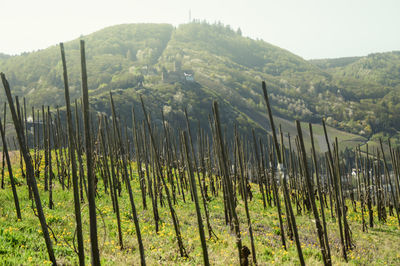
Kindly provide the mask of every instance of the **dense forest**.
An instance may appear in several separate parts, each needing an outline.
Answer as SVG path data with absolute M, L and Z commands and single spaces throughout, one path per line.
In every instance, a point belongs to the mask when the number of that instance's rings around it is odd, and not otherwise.
M 400 52 L 372 54 L 365 57 L 314 60 L 308 61 L 285 50 L 262 41 L 243 37 L 241 32 L 221 23 L 211 24 L 200 22 L 194 22 L 176 27 L 166 24 L 128 24 L 109 27 L 89 35 L 80 37 L 87 42 L 88 75 L 92 109 L 110 115 L 108 104 L 108 93 L 113 90 L 119 114 L 123 117 L 130 115 L 132 103 L 139 104 L 139 94 L 151 105 L 155 119 L 161 121 L 161 109 L 169 120 L 178 125 L 183 123 L 183 111 L 186 107 L 193 123 L 206 123 L 212 100 L 216 98 L 221 104 L 222 123 L 228 126 L 235 121 L 240 125 L 239 130 L 246 132 L 251 127 L 260 133 L 269 130 L 266 123 L 260 85 L 262 80 L 267 81 L 273 110 L 284 121 L 300 120 L 319 124 L 323 117 L 330 126 L 372 141 L 391 138 L 395 144 L 399 144 L 400 114 L 395 111 L 400 109 L 399 93 L 400 87 Z M 61 61 L 58 46 L 53 46 L 46 49 L 16 56 L 0 55 L 0 71 L 4 72 L 10 82 L 14 95 L 26 97 L 28 106 L 49 105 L 53 107 L 64 105 Z M 75 40 L 65 44 L 67 55 L 72 99 L 80 98 L 81 94 L 79 59 L 79 41 Z M 5 97 L 2 90 L 0 96 Z

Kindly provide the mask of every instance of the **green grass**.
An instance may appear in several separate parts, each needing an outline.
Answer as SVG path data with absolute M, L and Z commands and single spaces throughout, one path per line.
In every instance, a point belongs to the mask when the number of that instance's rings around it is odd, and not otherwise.
M 188 200 L 185 204 L 180 196 L 175 207 L 180 222 L 184 245 L 189 255 L 188 259 L 180 258 L 168 206 L 159 209 L 162 224 L 159 234 L 155 233 L 150 200 L 148 199 L 148 210 L 143 210 L 139 187 L 136 176 L 132 183 L 145 251 L 147 265 L 195 265 L 202 264 L 203 260 L 194 203 Z M 18 189 L 22 212 L 22 221 L 17 221 L 11 191 L 8 182 L 5 190 L 0 190 L 0 265 L 37 265 L 50 264 L 38 219 L 33 212 L 26 187 L 19 171 L 14 170 L 20 185 Z M 98 184 L 99 195 L 96 199 L 98 210 L 98 232 L 101 260 L 104 265 L 138 265 L 140 258 L 134 224 L 131 215 L 128 196 L 124 188 L 120 199 L 124 248 L 120 250 L 118 242 L 116 216 L 113 212 L 110 196 L 104 193 L 102 182 Z M 356 246 L 349 256 L 349 265 L 385 264 L 392 265 L 400 264 L 400 251 L 398 247 L 400 240 L 400 232 L 396 219 L 390 216 L 386 224 L 377 222 L 374 228 L 369 228 L 368 233 L 361 232 L 361 214 L 358 206 L 357 214 L 349 207 L 349 220 Z M 249 204 L 254 234 L 258 261 L 260 265 L 282 264 L 291 265 L 299 264 L 295 244 L 289 241 L 287 252 L 283 249 L 280 240 L 280 231 L 276 207 L 263 208 L 258 188 L 254 183 L 252 187 L 254 198 Z M 39 187 L 47 221 L 57 240 L 52 237 L 57 261 L 61 264 L 78 264 L 78 259 L 73 249 L 74 230 L 73 191 L 63 191 L 57 181 L 54 190 L 54 210 L 48 209 L 48 194 L 43 191 L 43 180 L 39 180 Z M 221 196 L 210 199 L 209 207 L 212 226 L 219 239 L 207 239 L 207 245 L 211 265 L 238 265 L 238 257 L 234 235 L 224 221 L 223 204 Z M 318 244 L 316 230 L 312 214 L 296 215 L 306 265 L 322 265 L 322 259 Z M 340 255 L 340 242 L 337 223 L 328 218 L 328 232 L 334 265 L 346 264 Z M 82 204 L 82 214 L 84 231 L 86 263 L 90 264 L 89 221 L 87 204 Z M 250 248 L 250 243 L 243 201 L 239 201 L 238 211 L 243 244 Z M 326 215 L 330 217 L 330 211 L 326 210 Z

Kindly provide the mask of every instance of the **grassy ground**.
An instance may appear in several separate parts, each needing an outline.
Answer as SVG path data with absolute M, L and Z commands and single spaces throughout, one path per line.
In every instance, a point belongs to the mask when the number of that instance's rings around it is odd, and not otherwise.
M 136 176 L 132 182 L 139 218 L 147 265 L 197 265 L 203 263 L 202 253 L 194 204 L 188 200 L 185 204 L 180 196 L 175 208 L 181 225 L 184 245 L 189 255 L 188 259 L 180 258 L 172 224 L 167 206 L 160 208 L 160 215 L 162 222 L 160 233 L 156 234 L 152 216 L 151 203 L 148 198 L 148 210 L 143 210 L 139 187 Z M 38 219 L 32 210 L 26 186 L 22 185 L 18 187 L 18 191 L 22 210 L 22 220 L 16 219 L 11 189 L 7 181 L 6 190 L 0 190 L 0 265 L 37 265 L 50 264 Z M 124 189 L 120 201 L 124 246 L 122 251 L 118 245 L 116 216 L 113 212 L 110 196 L 105 194 L 101 183 L 99 183 L 99 195 L 96 201 L 98 209 L 98 229 L 101 257 L 103 265 L 137 265 L 140 261 L 136 235 L 127 193 Z M 400 232 L 396 219 L 390 216 L 386 224 L 376 222 L 374 228 L 369 228 L 367 234 L 361 231 L 361 214 L 358 206 L 358 213 L 349 208 L 349 220 L 353 235 L 355 247 L 349 254 L 349 265 L 400 265 Z M 270 207 L 263 209 L 260 194 L 256 192 L 257 187 L 253 184 L 254 197 L 249 205 L 255 238 L 257 258 L 260 265 L 282 264 L 293 265 L 299 264 L 295 244 L 289 241 L 288 249 L 284 250 L 281 244 L 279 225 L 276 208 Z M 43 183 L 41 179 L 39 187 L 47 221 L 54 234 L 53 243 L 57 260 L 61 264 L 77 264 L 78 260 L 73 247 L 74 231 L 73 198 L 72 191 L 62 190 L 58 181 L 54 188 L 54 199 L 55 207 L 52 211 L 48 207 L 48 194 L 43 191 Z M 218 238 L 207 239 L 209 257 L 212 265 L 238 265 L 238 257 L 234 235 L 224 223 L 223 203 L 220 196 L 211 199 L 209 206 L 212 226 Z M 304 255 L 307 265 L 321 265 L 322 261 L 318 245 L 315 225 L 311 214 L 296 215 Z M 337 223 L 329 217 L 328 222 L 328 232 L 334 265 L 347 264 L 340 256 L 340 242 Z M 83 203 L 82 208 L 86 257 L 86 262 L 90 264 L 88 205 Z M 244 205 L 241 200 L 238 207 L 243 244 L 250 248 L 250 243 L 244 209 Z M 20 171 L 15 170 L 18 182 L 23 185 Z M 330 210 L 325 214 L 330 217 Z
M 359 135 L 354 134 L 350 133 L 327 126 L 327 131 L 330 143 L 332 143 L 335 139 L 336 136 L 338 138 L 339 148 L 340 150 L 344 150 L 346 148 L 354 148 L 367 142 L 366 138 Z M 291 137 L 292 145 L 294 145 L 294 138 L 297 134 L 297 128 L 294 121 L 290 121 L 279 117 L 274 117 L 275 123 L 277 126 L 281 126 L 284 133 L 284 137 L 285 145 L 288 145 L 287 140 L 287 133 L 289 133 Z M 311 124 L 313 128 L 314 142 L 317 152 L 323 153 L 327 151 L 327 147 L 323 128 L 322 123 Z M 304 141 L 306 150 L 310 150 L 311 146 L 311 143 L 308 123 L 302 121 L 301 125 L 303 133 Z

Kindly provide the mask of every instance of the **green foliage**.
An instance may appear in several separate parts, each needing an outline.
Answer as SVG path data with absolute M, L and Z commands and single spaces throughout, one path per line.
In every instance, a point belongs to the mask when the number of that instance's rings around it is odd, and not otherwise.
M 344 67 L 360 59 L 360 57 L 344 57 L 344 58 L 324 59 L 316 59 L 310 60 L 310 62 L 322 69 L 327 69 L 339 67 Z
M 184 244 L 189 254 L 189 259 L 181 258 L 177 249 L 173 224 L 167 207 L 158 206 L 161 220 L 159 234 L 156 233 L 151 209 L 143 210 L 138 176 L 136 174 L 136 163 L 131 163 L 135 174 L 131 181 L 134 198 L 139 215 L 139 222 L 148 265 L 200 265 L 203 261 L 198 230 L 193 230 L 197 225 L 193 201 L 188 200 L 184 203 L 181 197 L 177 197 L 177 203 L 174 207 L 180 222 Z M 35 215 L 26 185 L 17 158 L 13 171 L 18 182 L 17 188 L 21 206 L 22 220 L 17 220 L 15 213 L 8 176 L 6 180 L 6 188 L 0 192 L 0 265 L 50 265 L 38 219 Z M 140 260 L 138 251 L 135 227 L 133 222 L 128 194 L 124 188 L 118 198 L 120 207 L 124 249 L 121 250 L 118 244 L 117 222 L 110 195 L 105 193 L 100 173 L 96 173 L 98 178 L 96 203 L 97 207 L 99 248 L 103 265 L 134 265 Z M 356 246 L 349 254 L 349 263 L 357 265 L 380 264 L 398 265 L 400 261 L 400 253 L 398 249 L 400 234 L 396 218 L 390 215 L 386 223 L 377 222 L 367 233 L 362 231 L 361 212 L 355 212 L 349 207 L 348 219 Z M 287 251 L 281 245 L 278 215 L 276 207 L 263 207 L 261 195 L 256 184 L 251 183 L 254 198 L 249 204 L 258 263 L 262 265 L 290 265 L 299 264 L 295 243 L 287 240 Z M 44 171 L 41 171 L 40 177 L 37 181 L 48 225 L 51 230 L 51 236 L 57 262 L 66 265 L 74 265 L 78 263 L 78 257 L 74 251 L 74 240 L 76 245 L 74 210 L 72 190 L 63 190 L 58 180 L 54 184 L 53 191 L 54 209 L 48 209 L 48 192 L 44 191 L 43 177 Z M 211 265 L 238 264 L 236 239 L 225 223 L 223 198 L 221 193 L 218 197 L 211 197 L 208 203 L 211 225 L 218 238 L 206 239 Z M 296 215 L 296 220 L 306 265 L 321 265 L 321 254 L 311 214 Z M 328 233 L 334 265 L 348 265 L 341 256 L 338 234 L 337 221 L 328 216 L 327 221 Z M 86 264 L 90 263 L 89 215 L 87 201 L 82 206 L 83 232 Z M 245 217 L 244 202 L 239 198 L 236 209 L 239 217 L 243 245 L 250 246 L 250 240 Z
M 194 22 L 176 27 L 166 24 L 128 24 L 113 26 L 83 37 L 86 41 L 86 50 L 90 97 L 95 111 L 107 113 L 108 91 L 122 95 L 116 101 L 122 115 L 130 114 L 131 105 L 139 103 L 138 94 L 144 95 L 147 104 L 151 105 L 155 119 L 161 119 L 161 109 L 170 110 L 169 119 L 177 126 L 182 125 L 182 109 L 189 108 L 195 122 L 206 121 L 211 109 L 212 99 L 221 102 L 223 124 L 229 125 L 240 121 L 240 131 L 250 133 L 250 127 L 255 127 L 258 133 L 265 134 L 266 128 L 265 108 L 260 86 L 262 80 L 266 80 L 274 115 L 290 120 L 297 119 L 318 124 L 324 116 L 328 124 L 338 129 L 369 138 L 373 135 L 383 132 L 389 137 L 397 139 L 400 128 L 400 98 L 400 52 L 383 53 L 360 57 L 315 60 L 307 61 L 287 51 L 263 41 L 242 37 L 241 32 L 221 23 Z M 17 56 L 0 55 L 0 70 L 5 73 L 11 85 L 14 95 L 25 96 L 29 107 L 39 107 L 43 104 L 55 107 L 64 105 L 62 72 L 59 47 L 53 46 L 46 49 Z M 71 96 L 72 100 L 81 96 L 79 41 L 65 43 Z M 194 73 L 194 82 L 185 82 L 184 71 Z M 0 89 L 0 98 L 4 98 L 4 92 Z M 132 119 L 126 116 L 128 126 Z

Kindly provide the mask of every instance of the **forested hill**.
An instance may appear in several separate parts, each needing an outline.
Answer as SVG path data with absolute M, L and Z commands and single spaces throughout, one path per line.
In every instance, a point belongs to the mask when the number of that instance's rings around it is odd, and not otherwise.
M 193 124 L 207 125 L 213 99 L 220 103 L 222 122 L 229 127 L 236 121 L 243 132 L 250 132 L 250 126 L 260 133 L 268 130 L 264 103 L 261 92 L 261 80 L 267 82 L 274 114 L 281 118 L 280 122 L 284 125 L 295 119 L 319 123 L 324 116 L 328 124 L 338 129 L 373 139 L 380 136 L 399 138 L 400 115 L 393 111 L 400 102 L 395 98 L 399 89 L 398 76 L 394 71 L 399 71 L 399 53 L 378 54 L 360 58 L 307 61 L 285 50 L 262 41 L 243 37 L 240 31 L 221 24 L 211 24 L 194 22 L 176 27 L 166 24 L 131 24 L 112 26 L 81 38 L 86 42 L 87 65 L 92 109 L 109 114 L 109 91 L 112 91 L 120 114 L 129 125 L 132 104 L 137 108 L 140 116 L 139 94 L 143 96 L 156 121 L 160 121 L 162 109 L 170 123 L 184 126 L 183 111 L 186 107 Z M 44 104 L 54 106 L 64 106 L 64 97 L 61 59 L 58 45 L 42 50 L 11 57 L 0 55 L 0 71 L 4 72 L 9 80 L 14 94 L 27 97 L 28 106 L 40 107 Z M 80 85 L 80 63 L 79 40 L 65 43 L 72 98 L 79 98 L 81 94 Z M 384 71 L 380 65 L 385 65 L 391 72 Z M 362 72 L 370 66 L 370 73 Z M 0 96 L 3 100 L 4 94 L 1 89 Z
M 376 53 L 361 57 L 354 57 L 334 59 L 311 60 L 312 63 L 324 70 L 332 76 L 335 83 L 338 87 L 346 88 L 359 103 L 360 114 L 356 116 L 353 120 L 362 121 L 371 128 L 372 138 L 376 138 L 380 136 L 395 136 L 399 139 L 400 119 L 400 51 L 392 51 L 394 52 Z

